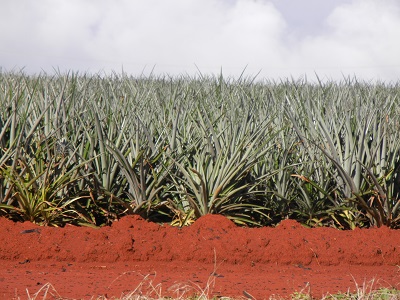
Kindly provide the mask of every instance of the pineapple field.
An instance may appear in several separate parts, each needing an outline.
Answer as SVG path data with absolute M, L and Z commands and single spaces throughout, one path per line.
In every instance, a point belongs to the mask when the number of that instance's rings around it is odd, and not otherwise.
M 346 77 L 341 82 L 296 80 L 262 81 L 253 78 L 195 77 L 132 77 L 125 74 L 93 75 L 75 73 L 26 75 L 22 72 L 0 73 L 0 181 L 1 259 L 4 267 L 0 271 L 0 296 L 10 298 L 16 286 L 34 287 L 36 278 L 44 285 L 51 276 L 54 286 L 57 276 L 63 279 L 59 286 L 72 281 L 66 277 L 73 268 L 75 276 L 90 279 L 100 287 L 86 290 L 92 296 L 98 292 L 105 297 L 121 296 L 122 291 L 135 290 L 135 285 L 114 285 L 107 293 L 102 283 L 129 279 L 138 284 L 149 281 L 147 276 L 131 278 L 135 272 L 157 272 L 161 278 L 171 286 L 174 280 L 183 282 L 190 277 L 192 290 L 184 295 L 229 296 L 261 299 L 273 294 L 287 295 L 305 288 L 319 297 L 325 293 L 354 287 L 365 280 L 382 278 L 382 286 L 396 288 L 398 283 L 400 211 L 400 87 L 398 83 L 369 83 Z M 68 297 L 86 298 L 86 294 L 70 292 L 64 287 L 56 289 Z M 24 282 L 19 272 L 33 272 L 30 281 Z M 243 288 L 230 274 L 247 278 Z M 170 291 L 151 296 L 184 296 Z M 83 272 L 84 265 L 97 276 L 92 277 Z M 59 270 L 40 273 L 52 264 Z M 276 275 L 268 279 L 262 276 L 267 270 Z M 334 280 L 336 272 L 347 280 Z M 15 275 L 16 281 L 7 280 L 10 273 Z

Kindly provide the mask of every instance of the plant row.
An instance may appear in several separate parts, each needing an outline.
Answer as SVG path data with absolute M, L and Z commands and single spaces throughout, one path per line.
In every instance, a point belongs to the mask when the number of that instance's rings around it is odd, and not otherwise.
M 0 74 L 0 214 L 15 220 L 28 220 L 42 225 L 62 226 L 68 223 L 91 226 L 105 225 L 126 214 L 139 214 L 147 219 L 183 226 L 208 213 L 223 214 L 237 223 L 258 226 L 273 225 L 286 218 L 293 218 L 309 226 L 332 226 L 343 229 L 368 226 L 400 227 L 400 181 L 400 105 L 398 84 L 368 83 L 346 78 L 343 82 L 309 83 L 304 80 L 292 80 L 256 82 L 249 78 L 232 79 L 220 77 L 132 77 L 116 74 L 107 76 L 82 74 L 32 75 L 11 72 Z

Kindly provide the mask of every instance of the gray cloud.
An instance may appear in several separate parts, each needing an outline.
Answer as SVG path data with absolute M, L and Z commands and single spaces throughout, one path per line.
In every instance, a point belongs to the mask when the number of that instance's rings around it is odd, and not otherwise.
M 0 12 L 0 65 L 7 69 L 26 67 L 27 72 L 52 71 L 52 67 L 67 70 L 119 72 L 122 66 L 127 73 L 140 74 L 145 68 L 145 75 L 155 66 L 155 73 L 167 73 L 173 75 L 198 73 L 196 66 L 204 73 L 220 73 L 221 67 L 225 76 L 238 76 L 247 65 L 246 74 L 251 75 L 261 71 L 259 77 L 274 78 L 306 75 L 313 78 L 315 72 L 324 78 L 341 79 L 343 75 L 355 75 L 363 80 L 376 79 L 397 81 L 400 70 L 400 4 L 397 0 L 355 0 L 327 1 L 325 5 L 315 6 L 315 0 L 303 0 L 310 4 L 298 13 L 305 17 L 295 19 L 293 9 L 275 0 L 270 1 L 234 0 L 225 1 L 211 0 L 142 0 L 45 0 L 33 2 L 29 0 L 4 0 Z

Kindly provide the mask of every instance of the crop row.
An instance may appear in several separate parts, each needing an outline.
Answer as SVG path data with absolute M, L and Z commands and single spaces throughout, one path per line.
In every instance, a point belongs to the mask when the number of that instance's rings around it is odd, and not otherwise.
M 367 226 L 382 226 L 399 227 L 400 221 L 400 105 L 398 84 L 371 83 L 359 82 L 355 79 L 315 84 L 306 81 L 254 82 L 247 77 L 235 80 L 218 77 L 132 77 L 116 74 L 110 76 L 69 74 L 27 76 L 23 73 L 0 73 L 0 214 L 16 220 L 28 220 L 43 225 L 62 226 L 66 223 L 93 226 L 108 224 L 125 214 L 139 214 L 148 219 L 182 226 L 207 213 L 223 214 L 239 224 L 258 225 L 273 225 L 285 218 L 294 218 L 310 226 L 332 226 L 345 229 Z

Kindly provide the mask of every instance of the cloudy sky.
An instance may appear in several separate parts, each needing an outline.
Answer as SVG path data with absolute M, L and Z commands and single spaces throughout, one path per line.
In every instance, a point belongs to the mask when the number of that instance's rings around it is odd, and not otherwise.
M 5 71 L 24 69 L 27 73 L 52 72 L 56 69 L 65 72 L 69 70 L 92 73 L 105 72 L 125 72 L 132 75 L 149 74 L 190 75 L 222 73 L 226 76 L 238 77 L 242 72 L 248 77 L 259 73 L 258 78 L 275 79 L 293 77 L 315 78 L 315 74 L 324 79 L 342 80 L 344 76 L 354 76 L 363 80 L 399 81 L 400 75 L 400 0 L 35 0 L 0 0 L 0 67 Z

